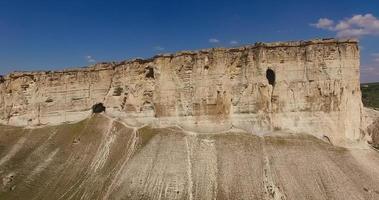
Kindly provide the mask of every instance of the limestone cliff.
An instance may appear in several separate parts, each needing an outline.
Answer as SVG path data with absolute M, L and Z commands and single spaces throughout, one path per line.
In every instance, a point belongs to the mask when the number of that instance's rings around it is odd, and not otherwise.
M 90 115 L 92 106 L 97 103 L 103 103 L 106 108 L 106 113 L 133 125 L 150 124 L 156 127 L 178 125 L 187 130 L 199 132 L 216 132 L 229 129 L 233 127 L 243 129 L 256 134 L 262 134 L 277 129 L 309 133 L 321 138 L 325 136 L 335 144 L 343 145 L 351 141 L 358 141 L 363 138 L 360 131 L 362 106 L 359 82 L 359 52 L 357 40 L 343 40 L 325 39 L 308 41 L 267 43 L 257 43 L 253 45 L 236 48 L 221 48 L 161 55 L 145 60 L 139 59 L 121 62 L 101 63 L 84 68 L 55 71 L 33 72 L 14 72 L 0 79 L 0 119 L 3 124 L 24 126 L 28 125 L 51 124 L 80 120 Z

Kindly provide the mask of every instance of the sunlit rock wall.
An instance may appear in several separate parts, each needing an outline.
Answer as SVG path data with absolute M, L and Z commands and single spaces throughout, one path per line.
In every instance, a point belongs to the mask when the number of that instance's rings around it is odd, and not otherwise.
M 195 52 L 181 52 L 173 54 L 161 55 L 145 60 L 140 59 L 116 63 L 104 63 L 84 68 L 52 72 L 19 72 L 10 74 L 0 79 L 0 116 L 2 123 L 16 125 L 53 124 L 83 119 L 91 114 L 91 107 L 97 103 L 104 103 L 107 114 L 121 119 L 130 124 L 138 125 L 148 123 L 158 126 L 178 125 L 187 130 L 199 132 L 218 132 L 233 128 L 239 128 L 257 134 L 263 134 L 277 129 L 309 133 L 320 137 L 327 136 L 333 143 L 344 144 L 348 141 L 359 140 L 363 137 L 360 132 L 362 107 L 359 83 L 359 51 L 357 42 L 353 40 L 327 40 L 268 43 L 258 43 L 254 45 L 237 48 L 200 50 Z

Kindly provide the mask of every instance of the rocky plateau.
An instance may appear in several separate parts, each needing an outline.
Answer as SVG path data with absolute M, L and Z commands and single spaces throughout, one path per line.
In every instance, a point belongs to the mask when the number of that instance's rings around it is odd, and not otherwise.
M 149 59 L 137 59 L 119 62 L 101 63 L 82 68 L 75 68 L 59 71 L 16 72 L 0 77 L 0 179 L 0 199 L 222 199 L 379 199 L 379 120 L 379 112 L 362 106 L 359 75 L 360 70 L 358 41 L 353 40 L 318 39 L 306 41 L 263 43 L 234 48 L 219 48 L 159 55 Z

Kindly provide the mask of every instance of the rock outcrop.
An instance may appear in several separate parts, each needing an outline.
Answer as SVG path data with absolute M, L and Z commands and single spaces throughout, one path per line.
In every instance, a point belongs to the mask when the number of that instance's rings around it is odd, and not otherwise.
M 187 130 L 206 133 L 227 130 L 233 127 L 260 134 L 276 130 L 287 130 L 312 134 L 320 138 L 325 137 L 336 145 L 345 145 L 352 141 L 359 141 L 364 137 L 361 133 L 362 104 L 359 83 L 359 51 L 357 41 L 326 39 L 307 41 L 267 43 L 258 43 L 254 45 L 227 49 L 221 48 L 161 55 L 145 60 L 139 59 L 121 62 L 101 63 L 89 67 L 59 71 L 29 72 L 14 72 L 0 79 L 0 119 L 3 124 L 23 126 L 45 124 L 56 124 L 84 119 L 91 114 L 93 104 L 102 103 L 106 108 L 106 113 L 133 125 L 150 124 L 154 127 L 178 125 Z
M 368 143 L 369 144 L 375 148 L 379 149 L 379 111 L 372 109 L 368 108 L 364 108 L 364 110 L 362 120 L 363 124 L 362 127 L 365 138 L 364 141 L 365 139 Z

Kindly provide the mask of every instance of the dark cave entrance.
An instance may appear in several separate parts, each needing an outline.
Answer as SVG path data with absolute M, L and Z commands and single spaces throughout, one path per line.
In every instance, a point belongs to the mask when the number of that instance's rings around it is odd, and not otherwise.
M 145 70 L 145 77 L 148 78 L 154 79 L 155 78 L 154 69 L 154 68 L 150 66 L 151 67 L 147 67 Z
M 92 108 L 93 113 L 98 113 L 105 112 L 106 109 L 104 105 L 102 104 L 104 103 L 100 103 L 93 105 Z
M 275 72 L 271 69 L 267 69 L 266 73 L 266 77 L 270 85 L 274 86 L 275 85 L 275 81 L 276 77 Z

